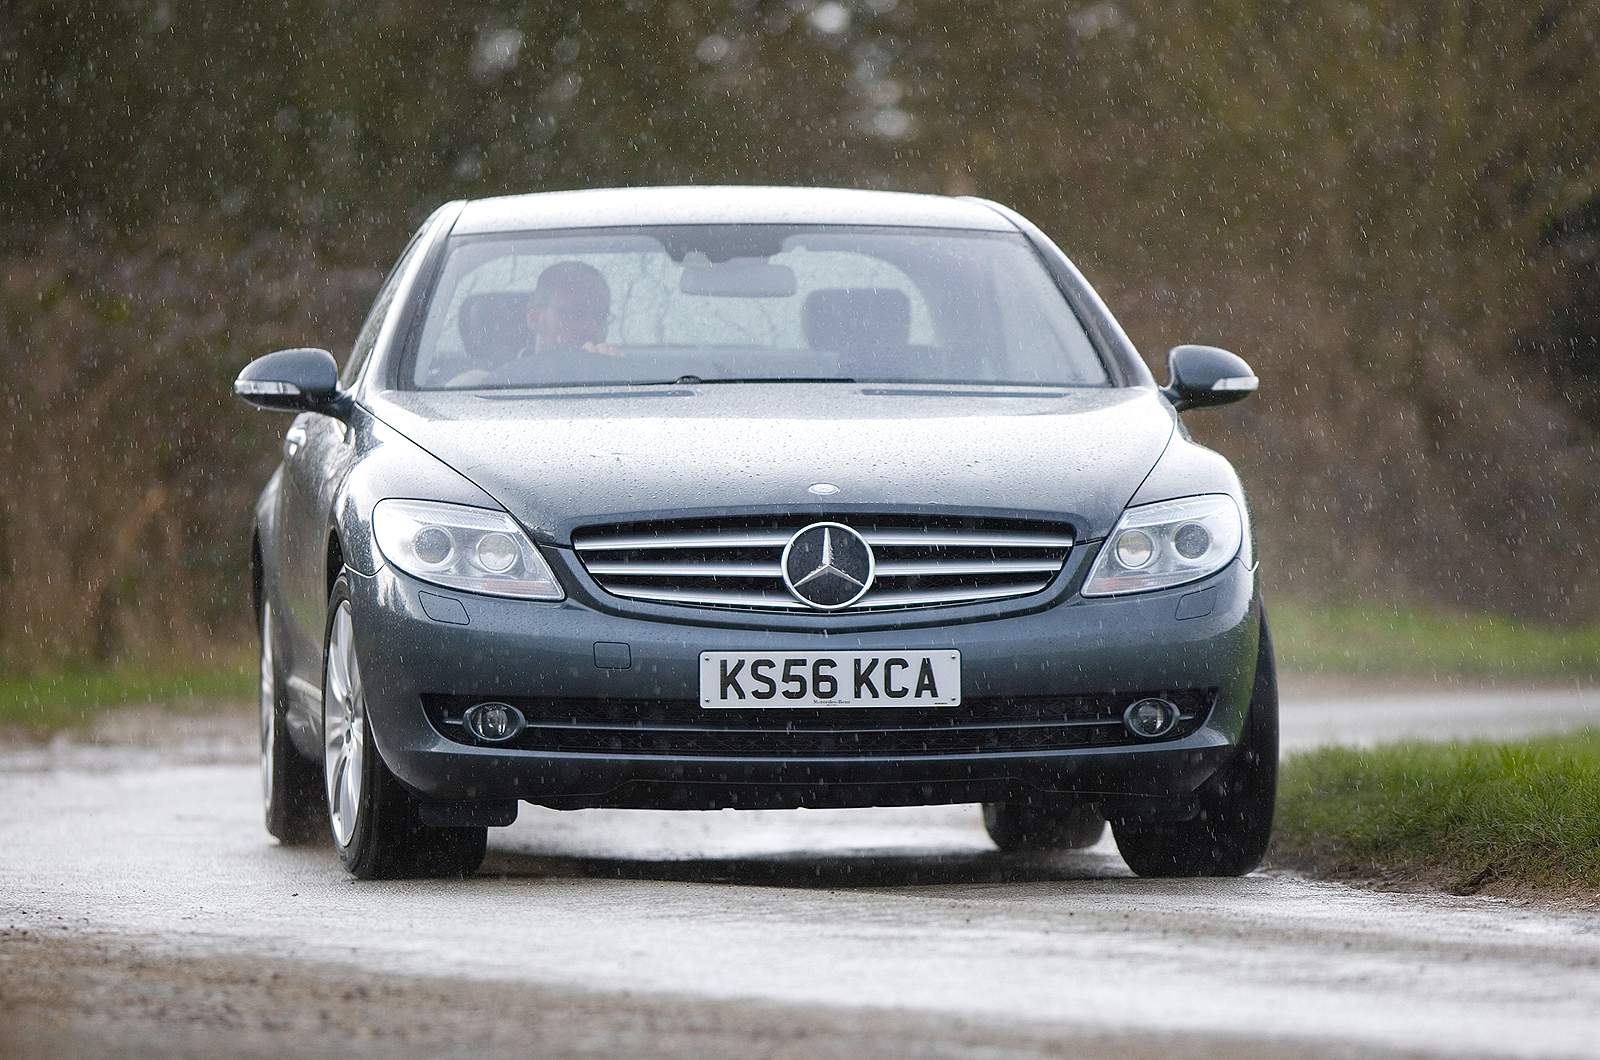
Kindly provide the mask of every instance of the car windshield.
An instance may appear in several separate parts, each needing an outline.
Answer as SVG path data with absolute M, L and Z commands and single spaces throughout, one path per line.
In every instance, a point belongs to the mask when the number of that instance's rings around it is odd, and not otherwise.
M 453 237 L 416 347 L 402 372 L 403 385 L 420 389 L 505 388 L 569 385 L 819 380 L 992 383 L 1031 385 L 1108 385 L 1107 373 L 1084 329 L 1031 246 L 1020 234 L 935 229 L 726 225 Z

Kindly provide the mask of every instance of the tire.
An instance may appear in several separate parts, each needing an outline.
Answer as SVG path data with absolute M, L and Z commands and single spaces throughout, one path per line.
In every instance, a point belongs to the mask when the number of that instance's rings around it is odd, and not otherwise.
M 269 833 L 286 845 L 304 844 L 321 836 L 322 797 L 323 786 L 316 765 L 302 756 L 292 745 L 285 728 L 287 704 L 282 693 L 277 664 L 276 636 L 272 606 L 269 598 L 263 601 L 260 616 L 260 689 L 261 771 L 265 825 Z
M 1094 845 L 1104 833 L 1106 821 L 1093 807 L 1070 801 L 1053 800 L 1041 803 L 987 803 L 982 806 L 985 829 L 1000 850 L 1011 852 L 1083 849 Z
M 435 876 L 462 877 L 476 872 L 486 853 L 486 827 L 442 828 L 425 825 L 420 820 L 418 803 L 385 766 L 374 743 L 354 641 L 354 623 L 347 578 L 341 574 L 330 597 L 325 639 L 323 693 L 324 771 L 328 820 L 340 858 L 348 872 L 360 879 L 390 879 Z
M 1240 876 L 1258 867 L 1270 840 L 1276 801 L 1278 768 L 1278 696 L 1274 656 L 1268 624 L 1263 608 L 1255 680 L 1246 724 L 1233 757 L 1199 790 L 1199 812 L 1192 820 L 1176 823 L 1113 822 L 1114 836 L 1124 860 L 1136 874 L 1148 877 Z

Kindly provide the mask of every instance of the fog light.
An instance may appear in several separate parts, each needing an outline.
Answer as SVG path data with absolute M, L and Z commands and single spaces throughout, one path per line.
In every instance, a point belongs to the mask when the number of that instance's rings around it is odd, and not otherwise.
M 1161 698 L 1147 698 L 1135 702 L 1126 708 L 1123 717 L 1125 727 L 1134 735 L 1142 739 L 1154 739 L 1168 734 L 1178 723 L 1180 712 L 1176 705 Z
M 526 726 L 525 718 L 518 709 L 508 704 L 497 702 L 484 702 L 468 708 L 463 718 L 464 725 L 472 735 L 485 742 L 498 743 L 513 739 L 523 731 Z

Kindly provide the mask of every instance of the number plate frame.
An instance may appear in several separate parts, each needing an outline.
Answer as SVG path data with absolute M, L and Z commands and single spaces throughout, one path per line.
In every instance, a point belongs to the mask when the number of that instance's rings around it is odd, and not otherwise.
M 953 707 L 961 704 L 961 655 L 957 649 L 934 650 L 745 652 L 701 652 L 699 658 L 699 690 L 701 707 L 708 709 L 750 709 L 826 707 Z M 817 688 L 827 689 L 831 678 L 834 696 L 816 695 Z

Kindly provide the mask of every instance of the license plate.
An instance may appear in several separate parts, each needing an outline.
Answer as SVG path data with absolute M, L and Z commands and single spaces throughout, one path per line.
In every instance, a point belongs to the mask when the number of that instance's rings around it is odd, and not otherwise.
M 932 651 L 834 652 L 703 652 L 700 656 L 700 701 L 705 708 L 842 706 L 861 707 L 958 706 L 960 699 L 960 652 L 953 650 Z

